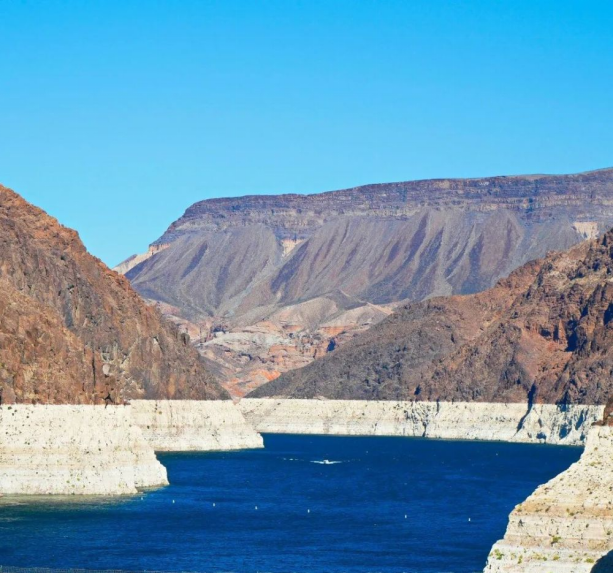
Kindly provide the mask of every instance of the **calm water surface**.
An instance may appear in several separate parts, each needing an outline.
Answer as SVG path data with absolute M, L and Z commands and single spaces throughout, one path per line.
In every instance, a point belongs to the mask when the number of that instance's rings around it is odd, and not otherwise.
M 160 460 L 167 466 L 171 486 L 133 497 L 117 499 L 4 499 L 0 501 L 0 565 L 68 568 L 159 570 L 261 572 L 372 572 L 461 573 L 481 570 L 492 543 L 503 535 L 510 510 L 533 490 L 577 460 L 581 451 L 576 448 L 495 443 L 459 442 L 397 438 L 266 435 L 266 450 L 207 454 L 160 454 Z

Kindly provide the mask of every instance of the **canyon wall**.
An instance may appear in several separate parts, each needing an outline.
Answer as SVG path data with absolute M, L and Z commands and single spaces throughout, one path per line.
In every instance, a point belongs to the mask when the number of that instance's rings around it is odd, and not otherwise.
M 133 424 L 130 407 L 122 406 L 64 405 L 5 405 L 0 408 L 0 494 L 46 495 L 50 494 L 79 495 L 110 495 L 133 494 L 139 489 L 168 484 L 165 468 L 156 459 L 153 449 L 145 440 L 140 429 Z
M 529 407 L 525 403 L 441 402 L 284 399 L 246 399 L 239 401 L 239 406 L 248 421 L 260 433 L 359 435 L 401 436 L 449 439 L 465 439 L 574 445 L 581 445 L 590 426 L 602 418 L 604 406 L 580 405 L 536 405 Z
M 287 373 L 250 393 L 248 397 L 356 399 L 551 404 L 606 404 L 613 392 L 613 230 L 598 238 L 523 265 L 491 289 L 472 295 L 441 297 L 407 305 L 354 340 L 304 368 Z
M 503 539 L 494 545 L 485 568 L 486 573 L 588 573 L 592 571 L 610 571 L 610 568 L 599 568 L 595 565 L 604 556 L 613 551 L 613 473 L 610 468 L 613 457 L 613 426 L 594 426 L 589 432 L 585 449 L 579 461 L 567 470 L 536 490 L 529 498 L 517 506 L 511 514 L 507 530 Z
M 141 430 L 146 441 L 157 451 L 199 451 L 232 450 L 263 447 L 262 437 L 246 422 L 240 409 L 231 400 L 217 401 L 139 401 L 131 401 L 132 419 Z

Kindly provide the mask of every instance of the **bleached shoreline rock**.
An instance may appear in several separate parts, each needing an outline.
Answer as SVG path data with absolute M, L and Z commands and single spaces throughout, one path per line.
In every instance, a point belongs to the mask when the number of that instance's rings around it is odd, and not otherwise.
M 590 425 L 602 418 L 604 406 L 578 405 L 564 406 L 548 405 L 506 404 L 501 403 L 431 402 L 288 399 L 244 399 L 239 402 L 239 407 L 247 420 L 260 433 L 404 436 L 450 439 L 465 439 L 573 445 L 583 444 Z
M 156 451 L 213 451 L 246 449 L 263 447 L 263 439 L 246 421 L 240 409 L 231 400 L 209 400 L 205 401 L 171 400 L 152 401 L 148 400 L 137 400 L 131 402 L 133 421 L 141 429 L 146 440 Z
M 159 463 L 151 446 L 145 441 L 139 428 L 133 423 L 129 406 L 61 405 L 5 405 L 0 408 L 0 493 L 34 495 L 60 494 L 67 495 L 111 495 L 134 494 L 140 488 L 168 485 L 166 469 Z
M 589 433 L 584 451 L 580 459 L 567 470 L 540 487 L 524 502 L 518 505 L 510 515 L 509 523 L 504 539 L 495 544 L 491 552 L 485 569 L 485 573 L 589 573 L 599 559 L 613 550 L 613 426 L 594 426 Z

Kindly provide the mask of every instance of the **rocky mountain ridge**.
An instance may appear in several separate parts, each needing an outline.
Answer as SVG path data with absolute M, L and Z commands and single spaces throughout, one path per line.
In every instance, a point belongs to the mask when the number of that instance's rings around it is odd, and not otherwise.
M 61 225 L 54 219 L 7 188 L 0 186 L 0 403 L 55 404 L 119 404 L 134 398 L 179 399 L 209 399 L 226 398 L 227 394 L 207 371 L 188 337 L 162 318 L 156 309 L 146 305 L 125 278 L 112 271 L 86 251 L 76 232 Z
M 382 184 L 312 195 L 251 196 L 233 199 L 214 199 L 196 203 L 151 246 L 149 252 L 127 261 L 117 269 L 125 272 L 137 291 L 191 334 L 202 354 L 211 361 L 231 392 L 239 396 L 282 373 L 318 358 L 385 318 L 400 303 L 445 295 L 475 293 L 490 287 L 519 266 L 554 249 L 564 249 L 606 230 L 613 222 L 613 169 L 578 174 L 554 176 L 541 175 L 474 179 L 448 179 Z
M 613 395 L 613 233 L 612 229 L 598 239 L 584 242 L 570 249 L 524 265 L 490 290 L 471 295 L 434 298 L 420 303 L 410 303 L 350 343 L 306 367 L 286 374 L 253 392 L 251 397 L 264 397 L 393 400 L 458 401 L 581 404 L 605 404 Z

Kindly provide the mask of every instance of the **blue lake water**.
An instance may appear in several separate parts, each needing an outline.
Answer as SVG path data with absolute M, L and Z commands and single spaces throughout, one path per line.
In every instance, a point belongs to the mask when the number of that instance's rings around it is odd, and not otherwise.
M 171 486 L 134 497 L 115 499 L 0 499 L 0 565 L 64 568 L 257 572 L 372 572 L 460 573 L 481 571 L 492 543 L 503 535 L 510 510 L 541 484 L 568 467 L 582 452 L 577 448 L 478 442 L 455 442 L 404 438 L 265 435 L 266 450 L 226 453 L 158 455 L 168 470 Z M 326 460 L 341 463 L 315 463 Z

